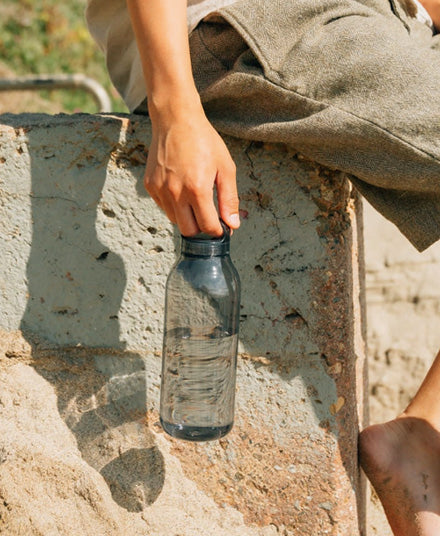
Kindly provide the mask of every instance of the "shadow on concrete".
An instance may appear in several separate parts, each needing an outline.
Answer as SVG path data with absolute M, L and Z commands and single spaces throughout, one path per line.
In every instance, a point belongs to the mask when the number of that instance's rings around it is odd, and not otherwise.
M 104 477 L 116 502 L 128 511 L 139 511 L 156 500 L 162 489 L 164 480 L 164 465 L 162 456 L 145 422 L 147 393 L 145 361 L 138 355 L 125 350 L 120 338 L 118 314 L 126 282 L 126 275 L 123 260 L 98 239 L 96 228 L 97 207 L 106 178 L 107 160 L 99 161 L 90 145 L 92 137 L 99 138 L 99 131 L 74 140 L 53 125 L 44 128 L 45 116 L 29 116 L 31 127 L 26 130 L 30 157 L 31 189 L 32 243 L 26 271 L 28 286 L 27 306 L 20 327 L 33 348 L 33 367 L 52 384 L 57 394 L 59 412 L 74 435 L 84 460 Z M 119 140 L 120 121 L 109 121 L 106 126 L 105 138 Z M 23 126 L 23 115 L 20 124 L 15 124 L 14 116 L 2 116 L 2 122 L 18 128 Z M 88 162 L 87 172 L 81 171 L 84 161 Z M 32 128 L 32 121 L 36 122 L 39 128 Z
M 32 365 L 38 373 L 53 385 L 57 394 L 58 408 L 61 416 L 75 436 L 78 448 L 84 460 L 102 475 L 109 487 L 114 500 L 122 507 L 131 512 L 139 512 L 156 500 L 162 489 L 165 476 L 164 460 L 147 425 L 146 416 L 146 377 L 145 362 L 136 354 L 127 352 L 119 353 L 104 349 L 88 348 L 42 349 L 40 344 L 34 344 Z
M 99 240 L 96 231 L 96 211 L 106 177 L 107 160 L 99 161 L 93 151 L 95 147 L 104 147 L 98 154 L 110 154 L 109 140 L 119 141 L 121 120 L 97 117 L 96 130 L 71 145 L 61 142 L 56 128 L 28 130 L 31 160 L 33 237 L 27 272 L 29 297 L 21 328 L 34 348 L 34 366 L 56 389 L 60 414 L 74 434 L 84 460 L 101 473 L 111 490 L 114 500 L 129 511 L 139 511 L 156 500 L 164 484 L 164 461 L 145 422 L 147 390 L 144 360 L 137 354 L 126 351 L 120 337 L 118 314 L 127 278 L 122 259 Z M 278 177 L 279 168 L 292 174 L 291 155 L 282 148 L 272 147 L 269 161 L 276 183 L 265 180 L 264 171 L 254 170 L 252 160 L 264 160 L 262 144 L 251 144 L 243 157 L 244 144 L 229 140 L 234 159 L 250 160 L 239 187 L 244 209 L 248 203 L 250 215 L 234 238 L 236 255 L 234 260 L 242 276 L 243 303 L 241 334 L 250 367 L 278 376 L 289 386 L 299 377 L 313 412 L 305 418 L 316 419 L 325 438 L 335 438 L 347 481 L 357 493 L 356 471 L 358 422 L 353 382 L 356 357 L 345 350 L 354 347 L 353 325 L 346 322 L 351 313 L 352 280 L 338 277 L 329 285 L 328 271 L 336 272 L 343 266 L 346 274 L 350 269 L 343 257 L 329 267 L 325 254 L 336 256 L 330 249 L 339 247 L 344 228 L 330 228 L 318 237 L 313 214 L 301 214 L 301 204 L 310 206 L 315 192 L 308 190 L 306 202 L 297 193 L 307 191 L 288 177 Z M 271 520 L 301 530 L 302 513 L 295 505 L 298 495 L 297 481 L 304 484 L 304 498 L 308 489 L 315 489 L 328 498 L 333 491 L 324 487 L 306 465 L 319 467 L 321 476 L 334 475 L 335 455 L 322 449 L 319 440 L 303 436 L 301 422 L 288 425 L 293 442 L 283 449 L 274 441 L 271 430 L 259 435 L 258 422 L 248 423 L 247 429 L 239 422 L 228 440 L 236 446 L 233 459 L 219 450 L 218 475 L 202 447 L 185 445 L 180 458 L 185 469 L 202 488 L 206 484 L 218 503 L 226 502 L 253 516 L 250 522 L 266 526 Z M 296 464 L 300 469 L 296 481 L 274 469 L 278 455 L 281 465 Z M 286 214 L 274 214 L 271 200 L 275 190 L 285 196 Z M 321 313 L 328 305 L 329 317 L 318 323 L 312 310 L 302 310 L 315 300 L 320 302 Z M 313 266 L 306 259 L 311 242 L 326 243 Z M 328 402 L 334 402 L 344 397 L 344 405 L 330 414 Z M 257 390 L 263 396 L 272 397 L 269 380 Z M 256 229 L 267 227 L 264 249 Z M 324 207 L 321 226 L 332 219 Z M 66 162 L 64 173 L 53 174 L 53 168 L 60 170 L 60 162 Z M 358 521 L 360 531 L 364 524 L 361 506 Z M 290 415 L 301 416 L 301 408 L 293 408 Z M 341 213 L 338 197 L 332 210 Z M 86 158 L 87 174 L 80 169 Z M 105 139 L 100 140 L 100 129 L 105 130 Z M 331 517 L 325 508 L 319 515 Z M 315 182 L 316 190 L 320 191 L 321 181 Z M 307 295 L 300 289 L 312 287 Z M 279 164 L 274 173 L 272 160 Z M 43 341 L 34 341 L 36 332 Z M 267 412 L 264 399 L 260 407 Z

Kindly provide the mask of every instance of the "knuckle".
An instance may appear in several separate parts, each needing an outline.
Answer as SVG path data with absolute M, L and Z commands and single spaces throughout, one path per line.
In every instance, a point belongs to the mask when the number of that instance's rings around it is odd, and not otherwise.
M 181 226 L 180 230 L 183 236 L 190 237 L 196 236 L 199 232 L 199 229 L 194 226 Z
M 152 189 L 152 181 L 150 176 L 149 175 L 145 175 L 143 181 L 144 186 L 147 191 L 151 191 L 149 190 Z
M 147 175 L 144 175 L 143 183 L 145 190 L 151 195 L 155 195 L 158 191 L 157 182 L 155 179 L 154 175 L 152 175 L 146 174 Z
M 191 186 L 187 188 L 188 197 L 197 203 L 203 203 L 213 195 L 211 191 L 207 191 L 205 187 L 203 186 L 191 185 Z
M 235 162 L 231 159 L 226 161 L 223 164 L 223 169 L 226 175 L 230 177 L 235 177 L 236 173 L 236 166 Z
M 163 185 L 163 190 L 167 191 L 173 199 L 177 199 L 180 197 L 182 189 L 180 184 L 178 182 L 174 181 L 167 182 L 169 183 Z
M 237 168 L 235 163 L 232 159 L 228 164 L 228 170 L 230 173 L 235 175 L 236 173 Z
M 205 233 L 214 236 L 218 235 L 220 231 L 219 230 L 219 225 L 211 222 L 205 222 L 201 224 L 200 225 L 200 229 Z
M 192 194 L 197 195 L 201 193 L 205 188 L 205 182 L 203 178 L 195 174 L 186 179 L 186 189 Z

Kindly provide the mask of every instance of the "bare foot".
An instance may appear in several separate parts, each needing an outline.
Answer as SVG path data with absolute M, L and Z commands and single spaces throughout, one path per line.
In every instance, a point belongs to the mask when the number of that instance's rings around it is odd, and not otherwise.
M 360 459 L 361 465 L 380 498 L 389 522 L 395 536 L 440 536 L 440 433 L 425 420 L 403 415 L 387 423 L 368 427 L 360 435 Z

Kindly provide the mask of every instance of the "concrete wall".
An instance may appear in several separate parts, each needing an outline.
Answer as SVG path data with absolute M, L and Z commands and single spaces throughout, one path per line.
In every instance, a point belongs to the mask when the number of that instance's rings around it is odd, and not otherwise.
M 233 432 L 220 442 L 190 444 L 169 439 L 160 429 L 157 416 L 164 282 L 174 258 L 177 239 L 174 230 L 144 191 L 141 183 L 150 133 L 148 121 L 133 117 L 99 116 L 1 116 L 0 139 L 0 315 L 1 338 L 0 367 L 0 533 L 9 534 L 137 534 L 194 536 L 224 534 L 241 536 L 364 535 L 363 489 L 357 465 L 357 433 L 364 420 L 364 380 L 363 297 L 358 218 L 361 212 L 344 176 L 302 160 L 288 148 L 226 139 L 237 165 L 243 224 L 233 238 L 233 258 L 242 278 L 241 333 L 236 422 Z

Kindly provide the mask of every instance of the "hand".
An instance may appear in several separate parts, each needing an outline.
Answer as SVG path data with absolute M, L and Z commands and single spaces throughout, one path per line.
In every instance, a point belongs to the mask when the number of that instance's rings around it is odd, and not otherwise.
M 219 237 L 223 232 L 214 202 L 213 191 L 216 186 L 220 216 L 232 230 L 239 227 L 238 204 L 234 163 L 223 141 L 206 118 L 192 73 L 186 14 L 187 0 L 126 0 L 129 10 L 145 77 L 149 114 L 152 122 L 153 132 L 144 181 L 146 189 L 159 206 L 164 210 L 171 221 L 177 224 L 183 236 L 193 236 L 201 231 Z
M 201 108 L 196 112 L 182 111 L 172 116 L 152 115 L 153 135 L 148 157 L 144 181 L 145 188 L 151 196 L 172 222 L 177 224 L 182 235 L 193 236 L 201 232 L 214 236 L 221 236 L 223 232 L 212 194 L 216 186 L 220 216 L 231 229 L 239 228 L 238 201 L 236 181 L 235 165 L 223 140 L 209 122 Z

